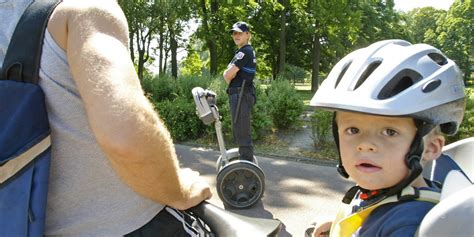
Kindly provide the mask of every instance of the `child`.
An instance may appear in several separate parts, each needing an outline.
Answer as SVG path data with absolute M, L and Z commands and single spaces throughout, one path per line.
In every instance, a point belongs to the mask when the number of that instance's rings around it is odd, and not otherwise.
M 339 173 L 346 178 L 351 177 L 357 184 L 346 193 L 343 202 L 349 204 L 345 210 L 341 210 L 332 222 L 318 223 L 312 236 L 413 236 L 426 213 L 433 207 L 439 198 L 439 189 L 421 176 L 422 167 L 421 156 L 425 162 L 436 159 L 440 154 L 444 143 L 439 136 L 424 137 L 437 127 L 445 134 L 451 135 L 456 133 L 464 113 L 464 87 L 460 70 L 453 61 L 445 57 L 437 48 L 424 44 L 413 45 L 403 40 L 385 40 L 353 52 L 336 64 L 311 101 L 312 106 L 334 111 L 333 126 L 333 133 L 340 157 L 338 168 Z

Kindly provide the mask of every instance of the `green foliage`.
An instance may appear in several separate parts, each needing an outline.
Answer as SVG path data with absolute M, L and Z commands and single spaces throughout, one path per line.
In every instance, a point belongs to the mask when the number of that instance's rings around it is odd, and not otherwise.
M 300 83 L 304 82 L 305 78 L 307 77 L 307 73 L 303 68 L 289 64 L 287 64 L 286 63 L 284 72 L 281 73 L 280 76 L 295 83 L 299 82 Z
M 442 17 L 446 16 L 446 11 L 429 7 L 422 8 L 417 8 L 407 13 L 407 28 L 411 35 L 409 38 L 412 43 L 423 43 L 434 44 L 433 37 L 432 37 L 436 30 L 437 26 L 437 21 Z
M 286 80 L 274 80 L 271 84 L 267 90 L 268 100 L 267 104 L 269 111 L 269 113 L 276 128 L 281 129 L 286 129 L 290 127 L 295 124 L 302 112 L 304 107 L 304 103 L 299 98 L 293 85 L 292 85 Z
M 203 69 L 204 65 L 199 55 L 196 51 L 191 51 L 187 56 L 181 63 L 181 74 L 184 75 L 200 75 Z
M 177 92 L 176 80 L 169 76 L 165 74 L 164 76 L 158 77 L 159 76 L 153 77 L 147 77 L 142 79 L 141 84 L 142 82 L 142 87 L 147 95 L 155 104 L 162 101 L 167 100 L 174 100 L 177 96 L 178 90 Z
M 473 62 L 471 61 L 474 54 L 474 1 L 455 0 L 453 4 L 450 8 L 445 18 L 438 20 L 439 25 L 436 32 L 437 37 L 436 40 L 440 48 L 447 56 L 455 61 L 464 73 L 464 80 L 467 82 L 470 78 L 472 70 L 471 69 Z
M 440 49 L 444 54 L 457 63 L 460 68 L 464 73 L 464 80 L 467 83 L 471 77 L 474 51 L 474 27 L 474 1 L 455 0 L 450 8 L 447 12 L 443 10 L 438 10 L 431 7 L 418 8 L 408 13 L 406 17 L 407 29 L 409 33 L 409 39 L 414 43 L 426 43 L 434 46 Z
M 191 92 L 192 88 L 199 86 L 199 87 L 206 88 L 211 82 L 213 78 L 209 76 L 204 77 L 192 76 L 183 76 L 175 79 L 170 76 L 164 75 L 164 76 L 152 78 L 144 78 L 142 81 L 142 86 L 145 92 L 152 102 L 169 130 L 172 137 L 178 141 L 193 139 L 202 135 L 205 130 L 205 126 L 196 114 L 196 107 Z
M 188 98 L 190 102 L 194 103 L 191 92 L 194 87 L 198 87 L 207 88 L 210 83 L 211 83 L 212 77 L 208 76 L 207 77 L 203 77 L 196 75 L 185 75 L 187 76 L 182 76 L 178 78 L 176 82 L 176 86 L 175 90 L 176 90 L 179 97 L 183 97 Z
M 189 99 L 183 97 L 179 97 L 172 101 L 167 100 L 157 103 L 156 106 L 160 116 L 163 120 L 169 131 L 172 137 L 176 141 L 180 141 L 192 139 L 196 138 L 200 136 L 204 130 L 204 125 L 201 121 L 196 114 L 196 108 L 194 103 L 190 103 Z
M 261 87 L 260 82 L 256 82 L 256 97 L 257 97 L 255 106 L 253 107 L 252 118 L 252 135 L 253 139 L 257 140 L 261 138 L 268 133 L 271 129 L 273 124 L 268 110 L 269 98 L 265 92 Z
M 312 136 L 314 143 L 315 147 L 320 149 L 326 144 L 327 144 L 330 139 L 330 135 L 332 134 L 331 129 L 332 131 L 332 121 L 333 113 L 329 111 L 321 109 L 317 109 L 311 116 L 311 120 Z
M 171 76 L 166 76 L 151 78 L 146 78 L 142 81 L 142 85 L 147 95 L 152 101 L 169 130 L 173 138 L 178 141 L 194 139 L 200 137 L 209 136 L 215 141 L 216 135 L 214 125 L 206 127 L 199 119 L 196 113 L 195 103 L 192 97 L 191 90 L 195 87 L 200 87 L 214 91 L 217 95 L 216 103 L 221 117 L 223 135 L 227 141 L 232 141 L 232 136 L 231 119 L 228 98 L 226 91 L 227 85 L 221 77 L 216 78 L 208 75 L 206 76 L 186 75 L 174 80 Z M 272 127 L 268 112 L 266 95 L 261 89 L 257 88 L 257 102 L 254 108 L 252 121 L 253 137 L 256 140 Z

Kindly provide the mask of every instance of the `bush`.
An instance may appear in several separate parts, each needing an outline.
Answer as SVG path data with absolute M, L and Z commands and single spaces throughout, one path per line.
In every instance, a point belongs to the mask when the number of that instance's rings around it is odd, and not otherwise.
M 267 90 L 268 100 L 267 107 L 273 123 L 276 128 L 281 129 L 286 129 L 290 127 L 295 124 L 302 112 L 304 107 L 304 103 L 300 99 L 296 92 L 296 89 L 286 80 L 274 80 L 271 84 Z
M 196 114 L 196 109 L 191 90 L 197 86 L 205 88 L 209 85 L 212 79 L 211 77 L 183 76 L 175 79 L 167 75 L 163 75 L 165 76 L 144 78 L 142 81 L 142 86 L 147 96 L 152 102 L 170 132 L 171 136 L 178 141 L 188 140 L 198 138 L 205 130 L 205 126 L 200 120 Z
M 322 148 L 325 144 L 327 144 L 330 139 L 330 135 L 332 134 L 332 122 L 333 112 L 328 111 L 321 109 L 317 109 L 314 114 L 311 115 L 312 138 L 314 142 L 314 146 L 318 148 Z
M 190 99 L 191 102 L 192 98 L 192 94 L 191 92 L 194 87 L 201 87 L 205 89 L 208 87 L 212 80 L 212 77 L 209 76 L 205 77 L 201 77 L 194 75 L 186 75 L 188 76 L 183 76 L 179 77 L 176 81 L 176 87 L 177 95 L 180 97 L 185 97 Z
M 268 109 L 269 99 L 266 93 L 261 87 L 260 82 L 256 81 L 256 103 L 253 108 L 252 117 L 252 136 L 254 140 L 257 140 L 268 133 L 271 129 L 273 125 L 269 113 Z
M 177 90 L 176 80 L 170 76 L 164 75 L 165 76 L 147 77 L 141 81 L 142 87 L 146 94 L 152 101 L 155 104 L 162 101 L 169 100 L 174 100 L 177 96 L 178 91 Z
M 181 141 L 193 139 L 197 138 L 205 131 L 205 126 L 196 114 L 196 108 L 194 102 L 190 103 L 189 99 L 183 97 L 179 97 L 172 101 L 167 100 L 160 102 L 158 102 L 156 106 L 160 116 L 166 125 L 173 139 L 177 141 Z

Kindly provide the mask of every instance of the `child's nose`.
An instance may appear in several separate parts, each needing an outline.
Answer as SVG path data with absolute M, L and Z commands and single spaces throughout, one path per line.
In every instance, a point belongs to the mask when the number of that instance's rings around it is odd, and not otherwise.
M 374 143 L 367 141 L 366 141 L 359 143 L 359 145 L 357 146 L 357 150 L 360 151 L 364 151 L 373 152 L 377 151 L 377 149 L 375 145 L 376 144 L 372 144 Z

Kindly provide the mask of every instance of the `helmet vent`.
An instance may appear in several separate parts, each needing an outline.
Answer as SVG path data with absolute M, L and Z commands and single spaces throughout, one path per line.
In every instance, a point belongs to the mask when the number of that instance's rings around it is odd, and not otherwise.
M 429 53 L 428 56 L 435 62 L 439 65 L 441 66 L 447 64 L 448 61 L 447 60 L 444 56 L 438 53 Z
M 378 96 L 378 99 L 387 99 L 392 97 L 398 94 L 408 88 L 422 79 L 422 76 L 417 72 L 413 70 L 409 69 L 404 69 L 394 76 L 383 88 L 380 92 Z
M 428 93 L 435 90 L 437 88 L 441 85 L 441 80 L 439 79 L 435 79 L 430 81 L 424 84 L 426 85 L 423 85 L 422 90 L 424 93 Z
M 350 65 L 351 65 L 352 61 L 348 63 L 343 67 L 343 68 L 337 79 L 335 84 L 335 88 L 337 87 L 340 81 L 346 72 Z
M 383 61 L 374 61 L 368 66 L 359 79 L 356 84 L 354 90 L 358 88 L 373 72 L 382 62 Z

